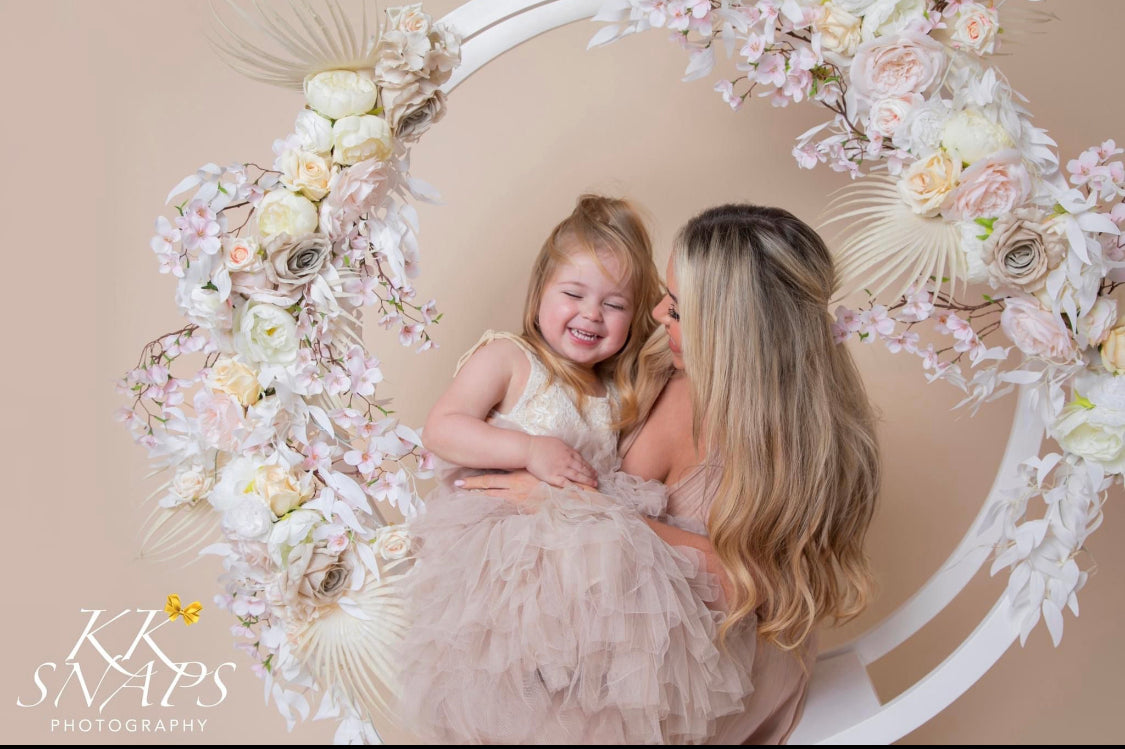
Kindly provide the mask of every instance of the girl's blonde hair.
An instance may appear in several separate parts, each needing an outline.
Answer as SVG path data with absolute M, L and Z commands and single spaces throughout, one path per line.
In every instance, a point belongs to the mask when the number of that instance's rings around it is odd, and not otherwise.
M 524 312 L 523 337 L 536 352 L 548 371 L 550 381 L 557 378 L 573 391 L 581 408 L 589 386 L 577 365 L 561 357 L 550 348 L 538 326 L 537 318 L 545 287 L 561 264 L 576 252 L 588 252 L 600 263 L 599 253 L 608 253 L 620 262 L 627 282 L 633 293 L 632 315 L 628 339 L 620 351 L 596 365 L 594 371 L 604 381 L 614 383 L 618 395 L 615 427 L 622 431 L 637 423 L 639 412 L 635 387 L 640 352 L 656 325 L 650 314 L 660 296 L 660 279 L 652 257 L 651 243 L 643 222 L 636 209 L 625 200 L 587 194 L 580 196 L 572 213 L 555 227 L 545 242 L 534 263 Z
M 707 522 L 710 539 L 736 590 L 722 634 L 744 617 L 757 613 L 759 636 L 787 650 L 799 647 L 822 618 L 845 621 L 863 610 L 874 587 L 863 543 L 875 506 L 880 474 L 874 415 L 850 352 L 834 342 L 828 308 L 837 280 L 829 250 L 813 229 L 785 210 L 747 205 L 727 205 L 705 211 L 682 227 L 673 250 L 685 364 L 694 411 L 694 436 L 722 465 L 720 485 Z

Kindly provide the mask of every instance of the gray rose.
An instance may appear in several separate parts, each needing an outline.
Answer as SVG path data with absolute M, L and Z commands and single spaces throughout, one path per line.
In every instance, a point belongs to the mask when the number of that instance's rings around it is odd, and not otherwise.
M 1043 283 L 1046 275 L 1060 264 L 1065 254 L 1065 249 L 1062 238 L 1056 234 L 1043 231 L 1043 213 L 1033 209 L 1018 209 L 1009 214 L 998 218 L 993 225 L 992 233 L 984 244 L 983 259 L 991 279 L 997 285 L 1014 286 L 1026 291 L 1034 291 Z
M 417 83 L 401 89 L 385 88 L 383 92 L 389 122 L 394 131 L 396 137 L 404 142 L 416 141 L 435 123 L 444 116 L 446 109 L 444 93 L 431 84 Z
M 355 564 L 354 557 L 349 550 L 336 554 L 328 552 L 326 547 L 305 543 L 295 548 L 291 551 L 285 568 L 276 581 L 275 600 L 285 605 L 303 608 L 318 608 L 335 603 L 346 591 Z
M 277 286 L 277 291 L 283 295 L 290 294 L 308 283 L 319 273 L 331 254 L 331 241 L 325 234 L 307 234 L 292 240 L 288 235 L 282 234 L 270 238 L 265 247 L 266 255 L 265 270 L 267 278 Z

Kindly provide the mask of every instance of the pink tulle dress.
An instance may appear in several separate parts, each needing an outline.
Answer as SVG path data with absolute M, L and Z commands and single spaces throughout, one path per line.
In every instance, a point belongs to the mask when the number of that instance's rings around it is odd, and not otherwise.
M 528 501 L 515 503 L 443 484 L 426 499 L 426 511 L 411 523 L 417 557 L 405 590 L 413 621 L 402 651 L 401 717 L 425 741 L 435 743 L 617 743 L 638 744 L 703 742 L 714 732 L 718 718 L 741 711 L 751 688 L 747 672 L 716 646 L 717 614 L 706 606 L 719 595 L 713 579 L 701 571 L 702 559 L 662 542 L 642 517 L 662 515 L 667 495 L 659 482 L 646 482 L 618 471 L 617 435 L 611 428 L 611 398 L 588 398 L 581 413 L 561 384 L 547 385 L 547 372 L 536 356 L 514 335 L 490 332 L 463 358 L 500 336 L 516 342 L 527 354 L 532 368 L 523 394 L 510 413 L 490 415 L 489 423 L 567 440 L 599 473 L 599 493 L 541 485 Z

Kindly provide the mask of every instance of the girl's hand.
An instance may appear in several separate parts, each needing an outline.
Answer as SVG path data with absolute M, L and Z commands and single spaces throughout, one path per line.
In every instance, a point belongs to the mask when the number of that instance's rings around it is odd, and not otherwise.
M 534 476 L 556 487 L 564 487 L 570 482 L 597 487 L 597 474 L 579 453 L 562 440 L 554 437 L 528 435 L 526 469 Z

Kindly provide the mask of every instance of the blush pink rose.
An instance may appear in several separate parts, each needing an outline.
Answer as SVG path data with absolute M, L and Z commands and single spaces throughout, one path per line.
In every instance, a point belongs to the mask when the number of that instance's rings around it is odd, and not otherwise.
M 853 90 L 862 97 L 870 101 L 893 97 L 906 97 L 912 94 L 924 94 L 940 81 L 946 62 L 945 49 L 942 44 L 923 34 L 908 32 L 896 36 L 876 38 L 863 44 L 857 49 L 851 68 Z
M 996 153 L 990 157 L 974 163 L 962 173 L 960 185 L 955 189 L 941 211 L 945 217 L 955 220 L 970 220 L 981 217 L 996 218 L 1009 213 L 1028 199 L 1031 193 L 1031 178 L 1017 150 L 1010 149 Z
M 1026 298 L 1011 297 L 1004 300 L 1005 308 L 1001 315 L 1001 324 L 1004 331 L 1020 350 L 1030 356 L 1036 356 L 1057 364 L 1064 364 L 1074 359 L 1076 352 L 1070 332 L 1057 316 L 1040 306 L 1036 300 Z

